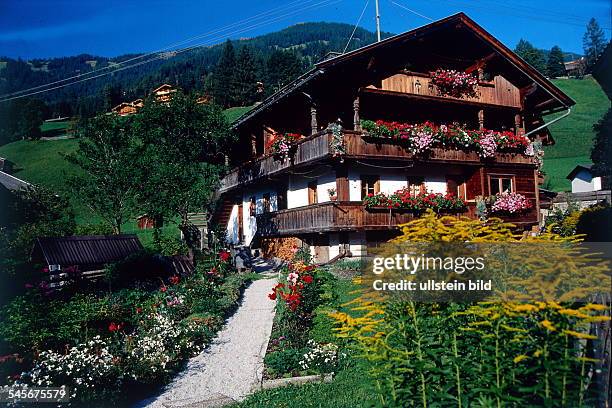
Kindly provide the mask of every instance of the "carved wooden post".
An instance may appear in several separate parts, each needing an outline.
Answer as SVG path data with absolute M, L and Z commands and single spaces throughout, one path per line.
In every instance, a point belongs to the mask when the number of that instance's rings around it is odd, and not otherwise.
M 360 103 L 359 96 L 358 96 L 354 99 L 353 103 L 354 117 L 353 123 L 354 121 L 354 129 L 355 131 L 359 131 L 361 130 L 360 117 L 360 113 L 359 111 L 360 107 Z
M 484 110 L 479 110 L 478 113 L 478 118 L 479 128 L 480 130 L 484 129 Z
M 315 105 L 312 105 L 310 109 L 311 119 L 311 134 L 313 135 L 317 133 L 318 132 L 317 115 L 317 111 Z
M 523 134 L 522 121 L 521 115 L 520 114 L 516 114 L 514 119 L 515 123 L 515 131 L 516 135 L 520 135 Z

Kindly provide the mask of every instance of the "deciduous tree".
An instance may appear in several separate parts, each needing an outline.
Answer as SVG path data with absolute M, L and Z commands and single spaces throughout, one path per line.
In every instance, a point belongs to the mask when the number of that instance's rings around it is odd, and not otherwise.
M 68 156 L 68 160 L 77 165 L 83 171 L 69 179 L 69 186 L 78 195 L 80 200 L 112 227 L 116 234 L 121 232 L 122 225 L 135 214 L 135 196 L 139 186 L 135 183 L 136 169 L 135 164 L 138 145 L 131 124 L 131 118 L 123 117 L 113 114 L 109 115 L 103 114 L 88 121 L 83 129 L 77 153 Z

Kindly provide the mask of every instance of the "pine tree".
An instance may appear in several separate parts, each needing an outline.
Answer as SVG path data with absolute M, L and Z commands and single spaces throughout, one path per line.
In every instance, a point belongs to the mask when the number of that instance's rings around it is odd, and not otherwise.
M 529 42 L 521 38 L 514 51 L 518 55 L 524 60 L 531 65 L 541 73 L 545 74 L 546 68 L 546 64 L 544 54 L 542 51 L 536 48 Z
M 604 49 L 606 45 L 605 34 L 595 19 L 592 17 L 587 26 L 586 31 L 583 37 L 583 47 L 586 58 L 587 65 L 587 69 L 589 69 Z
M 267 81 L 268 85 L 267 89 L 269 92 L 273 92 L 283 87 L 302 73 L 302 64 L 296 53 L 278 50 L 277 50 L 270 55 L 266 65 L 267 71 Z
M 235 86 L 234 77 L 234 71 L 236 67 L 236 61 L 234 49 L 232 42 L 228 39 L 225 44 L 223 51 L 214 71 L 213 78 L 212 92 L 215 103 L 226 108 L 232 106 Z
M 563 61 L 563 54 L 561 48 L 557 46 L 553 46 L 550 51 L 548 58 L 546 71 L 548 76 L 552 78 L 563 76 L 566 74 L 565 67 Z
M 593 161 L 594 165 L 592 170 L 594 174 L 603 178 L 604 184 L 603 188 L 610 188 L 610 184 L 612 181 L 612 142 L 611 138 L 612 132 L 612 109 L 609 109 L 608 111 L 600 121 L 593 126 L 596 133 L 593 148 L 591 152 L 591 160 Z
M 234 75 L 235 93 L 233 97 L 235 102 L 242 106 L 252 105 L 256 101 L 257 87 L 257 62 L 250 48 L 243 46 L 238 53 L 236 67 L 234 71 Z

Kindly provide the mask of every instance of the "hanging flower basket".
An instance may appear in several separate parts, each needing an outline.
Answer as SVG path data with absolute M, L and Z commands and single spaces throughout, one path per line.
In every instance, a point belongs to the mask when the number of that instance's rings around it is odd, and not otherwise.
M 477 96 L 476 87 L 478 84 L 478 79 L 474 76 L 467 73 L 454 70 L 442 69 L 437 69 L 436 71 L 430 72 L 431 79 L 431 83 L 436 86 L 439 94 L 445 96 L 450 96 L 458 98 L 471 97 Z
M 269 149 L 273 155 L 276 160 L 284 161 L 290 158 L 294 155 L 297 150 L 297 142 L 301 139 L 301 135 L 294 133 L 287 133 L 283 134 L 275 134 L 269 145 Z

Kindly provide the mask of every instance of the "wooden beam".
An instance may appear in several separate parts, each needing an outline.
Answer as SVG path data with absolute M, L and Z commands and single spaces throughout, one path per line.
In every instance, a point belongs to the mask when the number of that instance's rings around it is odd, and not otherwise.
M 488 61 L 489 61 L 497 55 L 496 53 L 490 53 L 490 54 L 478 60 L 472 65 L 467 68 L 466 68 L 465 72 L 468 73 L 478 70 L 484 67 Z
M 348 168 L 345 162 L 336 166 L 336 175 L 337 201 L 349 201 L 350 199 L 349 183 L 348 174 Z
M 315 106 L 314 105 L 310 107 L 311 123 L 311 135 L 313 135 L 317 134 L 318 130 L 317 115 L 317 110 Z
M 482 130 L 484 129 L 484 109 L 483 111 L 482 109 L 478 111 L 478 117 L 479 129 Z
M 358 95 L 354 100 L 353 103 L 354 118 L 353 119 L 353 129 L 356 131 L 361 131 L 360 116 L 360 100 Z

